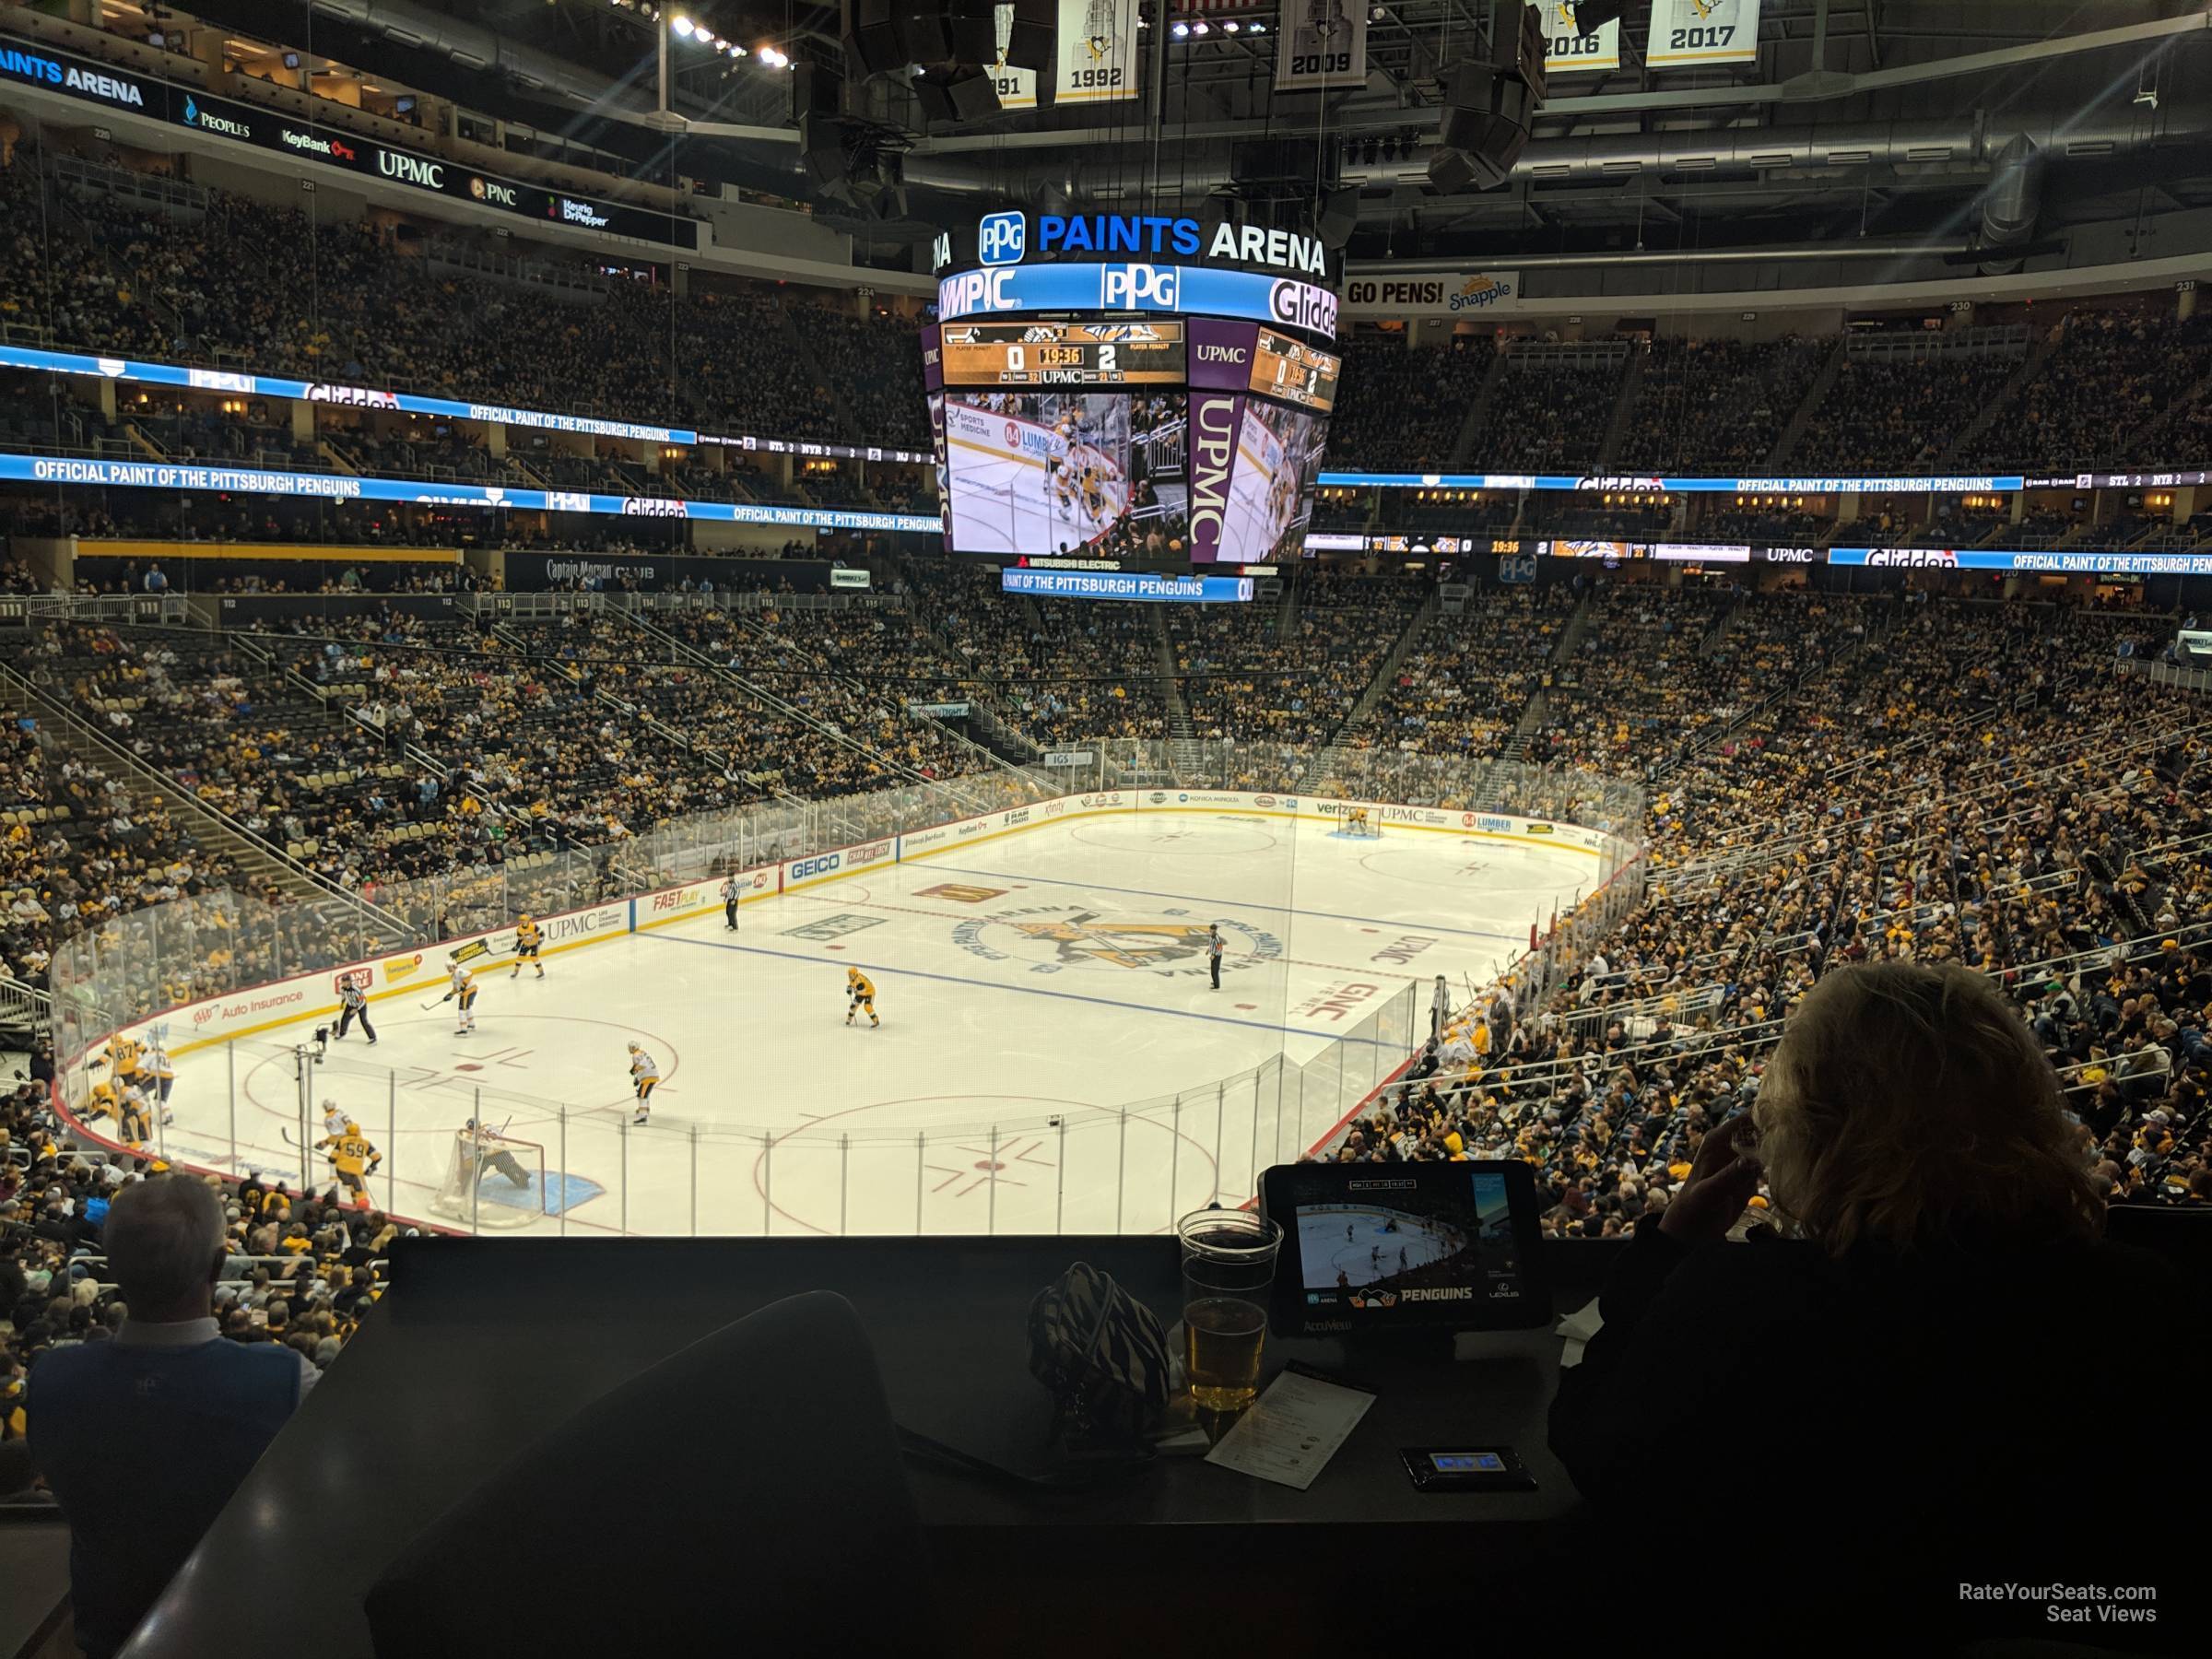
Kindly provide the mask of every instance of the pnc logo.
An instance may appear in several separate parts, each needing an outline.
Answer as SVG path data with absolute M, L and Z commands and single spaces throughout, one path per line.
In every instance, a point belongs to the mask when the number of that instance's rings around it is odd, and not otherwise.
M 1019 210 L 1005 210 L 985 215 L 979 225 L 979 251 L 982 263 L 989 266 L 1018 263 L 1026 254 L 1027 216 Z

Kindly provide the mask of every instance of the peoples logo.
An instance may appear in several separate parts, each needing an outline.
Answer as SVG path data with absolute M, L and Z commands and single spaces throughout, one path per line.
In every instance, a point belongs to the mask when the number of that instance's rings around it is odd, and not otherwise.
M 986 214 L 980 222 L 978 239 L 980 256 L 985 265 L 1000 265 L 1020 262 L 1026 253 L 1026 215 L 1018 209 Z
M 1145 972 L 1166 977 L 1207 975 L 1211 924 L 1219 926 L 1224 940 L 1226 971 L 1282 958 L 1281 939 L 1240 921 L 1202 916 L 1187 910 L 1171 908 L 1149 913 L 1107 913 L 1074 906 L 1045 906 L 1013 910 L 959 924 L 953 931 L 953 943 L 983 960 L 1006 963 L 1040 975 L 1069 971 Z

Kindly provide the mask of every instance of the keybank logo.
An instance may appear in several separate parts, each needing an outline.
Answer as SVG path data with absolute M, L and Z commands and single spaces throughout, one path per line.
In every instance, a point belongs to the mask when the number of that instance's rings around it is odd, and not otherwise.
M 979 250 L 982 263 L 989 266 L 1020 262 L 1025 255 L 1027 227 L 1025 214 L 1018 209 L 991 213 L 983 217 L 979 227 Z

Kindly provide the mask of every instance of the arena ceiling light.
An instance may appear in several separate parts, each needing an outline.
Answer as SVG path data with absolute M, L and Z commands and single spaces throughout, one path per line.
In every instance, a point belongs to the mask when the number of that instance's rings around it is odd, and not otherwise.
M 674 32 L 681 38 L 689 39 L 693 37 L 695 30 L 694 25 L 688 17 L 678 16 L 672 22 L 670 26 Z

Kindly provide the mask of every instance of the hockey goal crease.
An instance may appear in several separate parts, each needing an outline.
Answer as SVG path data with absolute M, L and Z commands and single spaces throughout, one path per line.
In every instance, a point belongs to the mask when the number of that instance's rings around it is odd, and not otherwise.
M 432 1212 L 485 1227 L 524 1226 L 547 1215 L 545 1148 L 541 1144 L 464 1127 L 454 1133 L 444 1180 L 429 1204 Z

